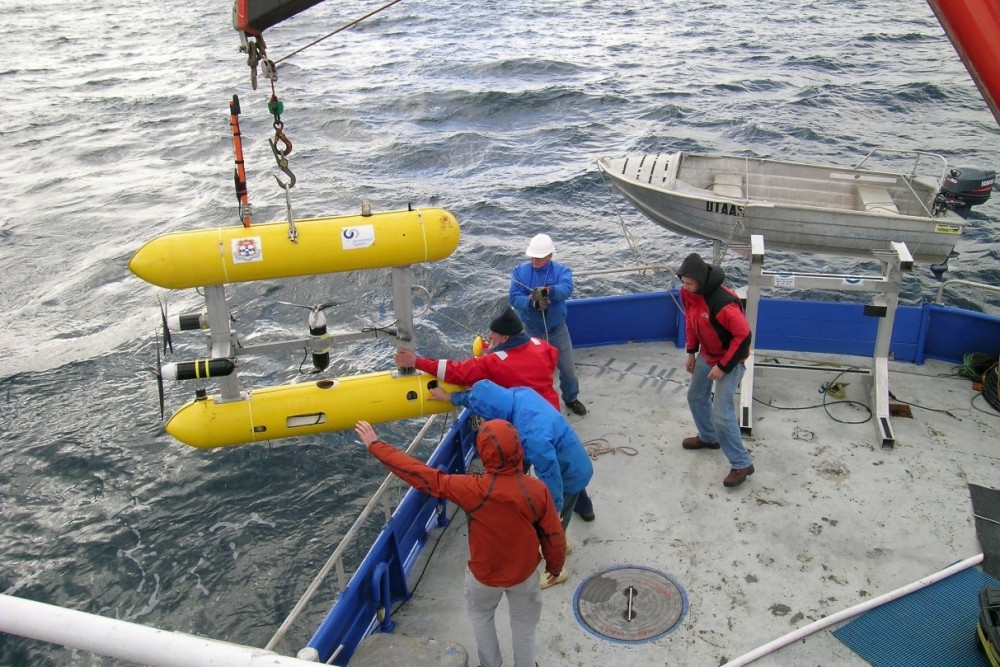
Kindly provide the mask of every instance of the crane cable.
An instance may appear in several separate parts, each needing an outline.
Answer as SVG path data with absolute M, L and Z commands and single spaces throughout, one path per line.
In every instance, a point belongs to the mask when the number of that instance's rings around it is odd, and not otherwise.
M 385 10 L 403 0 L 392 0 L 386 4 L 353 21 L 352 21 L 304 46 L 273 62 L 276 65 L 309 48 L 343 31 L 356 25 L 380 12 Z

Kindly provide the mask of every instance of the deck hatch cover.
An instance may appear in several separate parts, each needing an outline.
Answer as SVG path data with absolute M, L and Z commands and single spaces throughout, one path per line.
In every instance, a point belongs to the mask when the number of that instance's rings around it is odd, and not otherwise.
M 678 628 L 689 608 L 685 590 L 669 575 L 651 568 L 635 565 L 620 565 L 595 573 L 580 584 L 574 594 L 574 612 L 578 622 L 589 632 L 603 639 L 617 643 L 636 644 L 651 642 L 667 636 Z

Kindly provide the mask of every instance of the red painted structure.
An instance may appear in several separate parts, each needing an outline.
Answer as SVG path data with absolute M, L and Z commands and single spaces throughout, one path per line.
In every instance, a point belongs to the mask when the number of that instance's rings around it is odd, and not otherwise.
M 1000 125 L 1000 0 L 927 0 L 969 72 L 998 123 Z
M 264 30 L 285 20 L 323 1 L 324 0 L 235 0 L 234 27 L 251 35 L 261 35 Z

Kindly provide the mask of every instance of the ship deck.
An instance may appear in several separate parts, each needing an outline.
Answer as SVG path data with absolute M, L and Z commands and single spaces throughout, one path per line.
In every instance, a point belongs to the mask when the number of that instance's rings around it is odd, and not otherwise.
M 847 379 L 846 404 L 820 392 L 820 384 L 835 379 L 836 372 L 804 371 L 789 377 L 757 377 L 752 432 L 745 440 L 757 471 L 743 486 L 728 490 L 720 484 L 729 467 L 720 451 L 683 451 L 679 441 L 695 432 L 685 399 L 684 353 L 671 343 L 645 343 L 577 350 L 576 359 L 588 415 L 568 417 L 594 455 L 595 475 L 589 487 L 597 519 L 588 523 L 575 516 L 568 533 L 574 550 L 567 560 L 568 582 L 542 591 L 544 606 L 537 636 L 538 665 L 721 665 L 805 625 L 889 592 L 980 553 L 967 484 L 993 486 L 1000 477 L 1000 420 L 967 379 L 950 376 L 952 365 L 936 361 L 919 366 L 890 362 L 890 390 L 899 402 L 911 403 L 912 418 L 893 417 L 897 441 L 894 449 L 882 449 L 864 406 L 869 404 L 862 378 Z M 573 595 L 590 576 L 624 566 L 642 568 L 676 582 L 688 604 L 674 631 L 646 643 L 611 641 L 590 631 L 578 615 Z M 462 580 L 467 557 L 466 524 L 460 511 L 443 533 L 412 597 L 395 614 L 398 634 L 459 642 L 469 651 L 469 665 L 478 665 L 473 635 L 464 611 Z M 756 661 L 760 665 L 865 665 L 864 661 L 830 634 L 833 626 Z M 870 360 L 799 353 L 774 353 L 777 359 L 864 366 Z M 502 601 L 497 618 L 505 664 L 513 664 L 506 607 Z M 636 614 L 678 614 L 683 611 L 660 599 L 655 610 L 636 609 Z M 583 614 L 591 625 L 625 626 L 590 609 Z

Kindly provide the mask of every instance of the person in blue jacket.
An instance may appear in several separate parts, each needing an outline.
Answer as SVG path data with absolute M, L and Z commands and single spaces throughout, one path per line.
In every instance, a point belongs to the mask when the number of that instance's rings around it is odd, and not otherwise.
M 587 407 L 578 399 L 579 384 L 574 365 L 572 342 L 566 322 L 567 310 L 566 301 L 571 297 L 573 290 L 573 271 L 567 266 L 552 260 L 555 249 L 551 238 L 545 234 L 539 234 L 532 238 L 526 251 L 527 261 L 520 264 L 512 270 L 509 297 L 510 304 L 516 310 L 530 335 L 546 341 L 559 350 L 558 365 L 561 397 L 566 405 L 574 414 L 582 416 L 587 414 Z
M 534 390 L 526 387 L 504 388 L 489 380 L 479 380 L 467 391 L 449 393 L 437 386 L 431 390 L 431 397 L 436 400 L 449 400 L 453 405 L 465 407 L 485 420 L 502 419 L 512 423 L 520 435 L 525 459 L 535 470 L 535 474 L 549 489 L 560 515 L 564 530 L 568 527 L 579 495 L 586 487 L 593 475 L 593 465 L 582 443 L 564 416 Z M 561 572 L 557 580 L 547 583 L 552 585 L 566 581 L 566 572 Z

